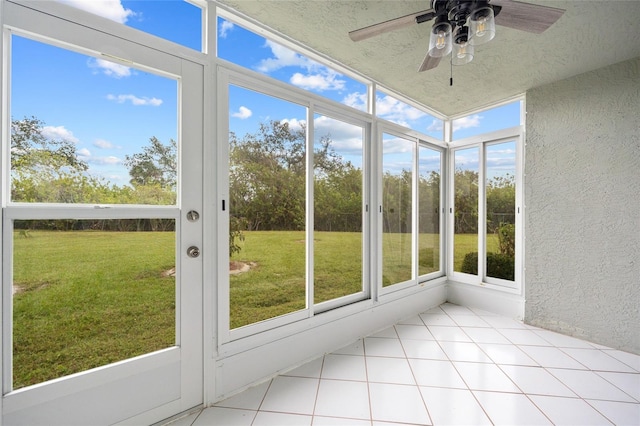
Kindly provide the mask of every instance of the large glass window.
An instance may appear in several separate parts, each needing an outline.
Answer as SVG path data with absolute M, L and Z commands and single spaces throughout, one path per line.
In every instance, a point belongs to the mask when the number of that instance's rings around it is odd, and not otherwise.
M 440 204 L 441 178 L 441 152 L 421 145 L 418 150 L 418 216 L 418 227 L 419 231 L 418 240 L 418 274 L 422 276 L 440 270 L 440 219 L 441 215 Z
M 178 0 L 169 1 L 163 0 L 131 0 L 111 1 L 79 0 L 56 0 L 60 2 L 128 26 L 202 52 L 203 29 L 202 22 L 203 9 L 193 2 Z
M 306 308 L 306 208 L 306 108 L 280 99 L 236 86 L 229 85 L 229 172 L 230 256 L 229 263 L 230 285 L 230 328 L 232 329 L 297 311 Z
M 515 184 L 516 170 L 516 141 L 486 145 L 485 152 L 486 160 L 485 164 L 486 222 L 486 265 L 485 269 L 486 277 L 513 281 L 515 269 L 515 244 L 516 220 L 515 216 L 516 188 Z
M 444 130 L 444 121 L 435 117 L 426 112 L 381 91 L 376 92 L 376 116 L 433 137 L 439 140 L 443 140 Z
M 13 243 L 13 390 L 176 345 L 175 315 L 176 275 L 175 250 L 176 244 L 175 219 L 131 219 L 89 220 L 59 219 L 55 220 L 19 220 L 14 222 Z
M 458 140 L 503 129 L 517 126 L 521 124 L 521 100 L 513 102 L 452 120 L 453 140 Z
M 366 133 L 362 127 L 322 115 L 316 114 L 314 120 L 314 295 L 315 304 L 363 291 L 363 216 L 362 212 L 363 194 L 363 141 Z
M 33 203 L 143 204 L 174 205 L 176 201 L 178 151 L 177 147 L 178 121 L 178 80 L 105 60 L 88 56 L 16 35 L 12 35 L 11 90 L 11 201 Z
M 413 253 L 412 249 L 413 209 L 413 189 L 414 155 L 416 142 L 388 134 L 383 134 L 382 183 L 382 209 L 383 213 L 382 236 L 382 285 L 387 286 L 413 279 Z
M 217 51 L 218 57 L 300 88 L 363 111 L 367 111 L 367 85 L 348 76 L 278 43 L 257 34 L 237 24 L 218 16 L 218 26 Z
M 454 205 L 453 209 L 454 217 L 453 260 L 453 271 L 477 274 L 478 254 L 478 217 L 479 177 L 479 156 L 480 152 L 478 147 L 454 150 L 454 176 L 453 183 Z

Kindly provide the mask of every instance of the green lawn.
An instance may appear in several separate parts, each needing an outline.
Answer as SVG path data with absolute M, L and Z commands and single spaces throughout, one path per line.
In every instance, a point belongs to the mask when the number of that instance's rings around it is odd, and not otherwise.
M 14 388 L 30 385 L 171 346 L 175 343 L 175 279 L 162 274 L 174 266 L 175 236 L 173 232 L 117 232 L 77 231 L 63 232 L 31 231 L 26 235 L 16 231 L 14 238 L 14 281 L 15 287 L 13 320 Z M 303 309 L 306 305 L 304 232 L 285 232 L 256 231 L 245 233 L 245 240 L 240 243 L 242 250 L 231 259 L 254 264 L 250 271 L 230 277 L 230 324 L 235 328 Z M 360 233 L 316 232 L 314 248 L 315 304 L 362 291 L 362 237 Z M 389 285 L 410 279 L 410 240 L 408 234 L 384 234 L 383 239 L 383 285 Z M 419 240 L 419 274 L 425 274 L 438 269 L 439 249 L 437 235 L 421 234 Z M 456 261 L 457 271 L 466 251 L 476 251 L 473 241 L 478 237 L 470 235 L 456 235 Z M 497 247 L 497 236 L 489 235 L 489 245 Z
M 17 290 L 13 299 L 13 380 L 15 389 L 175 345 L 175 278 L 162 276 L 162 272 L 174 267 L 175 237 L 174 232 L 96 232 L 92 231 L 62 232 L 30 231 L 26 236 L 18 231 L 14 234 L 14 285 Z

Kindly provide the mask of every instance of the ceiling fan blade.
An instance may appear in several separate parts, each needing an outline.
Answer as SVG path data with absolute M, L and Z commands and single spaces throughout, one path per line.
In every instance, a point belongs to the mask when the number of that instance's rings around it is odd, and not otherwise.
M 433 9 L 429 9 L 424 11 L 418 12 L 379 23 L 356 30 L 349 32 L 349 37 L 354 41 L 360 41 L 387 32 L 402 28 L 419 22 L 423 22 L 435 18 L 435 13 Z
M 492 0 L 491 4 L 502 7 L 501 11 L 495 17 L 495 23 L 502 26 L 538 34 L 542 33 L 552 25 L 566 12 L 562 9 L 546 6 L 538 5 L 511 0 Z
M 417 72 L 421 72 L 429 70 L 437 67 L 441 61 L 442 57 L 433 57 L 428 52 Z

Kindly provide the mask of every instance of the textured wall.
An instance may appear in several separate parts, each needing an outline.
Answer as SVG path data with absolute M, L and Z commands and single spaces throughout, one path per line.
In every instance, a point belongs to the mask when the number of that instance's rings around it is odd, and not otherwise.
M 525 322 L 635 353 L 640 353 L 640 58 L 628 61 L 531 90 L 527 94 L 527 138 L 525 168 L 526 239 L 525 244 Z

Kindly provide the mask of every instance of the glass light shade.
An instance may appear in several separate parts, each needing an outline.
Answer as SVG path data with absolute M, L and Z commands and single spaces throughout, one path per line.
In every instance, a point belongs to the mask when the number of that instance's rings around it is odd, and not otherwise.
M 473 11 L 470 15 L 470 43 L 473 45 L 479 45 L 484 44 L 492 40 L 495 36 L 495 25 L 494 12 L 492 8 L 487 6 L 488 7 L 482 7 Z
M 464 65 L 472 61 L 474 54 L 474 46 L 468 42 L 464 42 L 460 43 L 453 43 L 452 65 Z
M 432 57 L 443 57 L 449 54 L 452 49 L 452 28 L 450 23 L 446 21 L 442 22 L 436 22 L 431 29 L 429 48 L 429 55 Z

